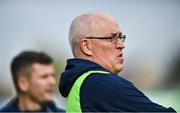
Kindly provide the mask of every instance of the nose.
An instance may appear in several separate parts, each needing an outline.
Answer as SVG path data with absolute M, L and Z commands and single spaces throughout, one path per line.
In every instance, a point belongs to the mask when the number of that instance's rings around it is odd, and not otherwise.
M 49 83 L 54 86 L 55 86 L 56 81 L 54 76 L 50 76 L 49 79 Z
M 125 45 L 123 41 L 119 39 L 118 40 L 116 44 L 116 48 L 120 49 L 124 49 L 125 47 Z

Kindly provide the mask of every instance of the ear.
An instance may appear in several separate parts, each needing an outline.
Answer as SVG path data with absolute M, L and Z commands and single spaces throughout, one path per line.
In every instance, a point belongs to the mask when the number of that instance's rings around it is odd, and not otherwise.
M 92 51 L 90 41 L 86 39 L 81 39 L 80 42 L 80 48 L 81 50 L 85 55 L 92 56 Z
M 29 82 L 28 78 L 24 75 L 20 75 L 18 79 L 18 85 L 20 89 L 20 91 L 25 92 L 27 92 L 29 87 Z

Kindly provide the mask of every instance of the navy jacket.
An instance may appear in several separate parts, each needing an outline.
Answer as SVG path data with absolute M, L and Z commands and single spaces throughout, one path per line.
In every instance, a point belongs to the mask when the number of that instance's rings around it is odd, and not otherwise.
M 80 98 L 81 108 L 83 112 L 117 112 L 115 111 L 122 112 L 175 112 L 175 110 L 171 108 L 166 108 L 153 102 L 134 86 L 132 83 L 118 75 L 113 73 L 107 74 L 101 74 L 97 73 L 99 74 L 93 74 L 87 77 L 83 83 L 80 90 Z M 94 62 L 82 59 L 70 59 L 68 60 L 67 61 L 67 65 L 64 72 L 62 74 L 60 80 L 59 89 L 61 94 L 65 97 L 67 97 L 69 93 L 71 88 L 78 77 L 82 75 L 84 73 L 90 70 L 103 70 L 107 71 L 102 67 Z
M 16 98 L 18 97 L 14 98 L 2 108 L 1 108 L 0 112 L 33 112 L 31 111 L 21 111 L 18 106 L 18 98 Z M 65 112 L 65 111 L 57 107 L 56 106 L 54 102 L 50 102 L 46 104 L 41 110 L 37 111 L 32 111 L 35 112 L 51 112 L 49 113 L 58 112 Z

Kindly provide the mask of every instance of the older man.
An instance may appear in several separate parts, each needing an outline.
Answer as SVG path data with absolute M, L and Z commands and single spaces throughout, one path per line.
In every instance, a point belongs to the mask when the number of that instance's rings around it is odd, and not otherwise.
M 67 112 L 90 112 L 94 111 L 103 112 L 116 112 L 114 111 L 123 112 L 140 112 L 144 111 L 153 112 L 151 111 L 160 112 L 174 112 L 173 108 L 166 108 L 155 103 L 150 100 L 141 92 L 130 82 L 122 77 L 117 75 L 123 68 L 123 60 L 124 62 L 123 54 L 123 50 L 125 47 L 124 42 L 126 37 L 122 33 L 122 32 L 117 23 L 112 16 L 104 13 L 98 12 L 91 12 L 93 13 L 83 14 L 75 18 L 70 27 L 69 40 L 73 54 L 75 58 L 67 60 L 67 65 L 65 70 L 62 74 L 60 81 L 59 89 L 62 95 L 67 98 Z

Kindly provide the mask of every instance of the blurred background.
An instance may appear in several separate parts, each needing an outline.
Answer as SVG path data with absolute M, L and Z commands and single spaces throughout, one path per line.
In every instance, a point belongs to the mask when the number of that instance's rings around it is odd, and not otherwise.
M 113 0 L 109 1 L 101 0 L 72 0 L 74 1 L 66 0 L 0 0 L 0 108 L 15 95 L 15 91 L 11 77 L 10 68 L 10 63 L 13 57 L 24 50 L 31 50 L 44 51 L 53 57 L 57 78 L 57 85 L 59 81 L 60 74 L 64 69 L 67 59 L 72 57 L 71 51 L 68 42 L 68 31 L 70 23 L 77 15 L 88 12 L 95 11 L 100 11 L 108 13 L 114 17 L 115 17 L 127 39 L 125 43 L 126 47 L 124 50 L 125 57 L 124 70 L 119 74 L 132 82 L 154 102 L 162 105 L 166 107 L 171 107 L 180 112 L 180 0 Z M 55 95 L 55 101 L 60 107 L 65 109 L 66 99 L 62 97 L 58 90 L 58 86 Z

